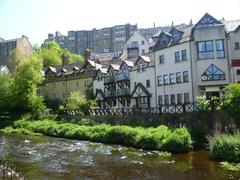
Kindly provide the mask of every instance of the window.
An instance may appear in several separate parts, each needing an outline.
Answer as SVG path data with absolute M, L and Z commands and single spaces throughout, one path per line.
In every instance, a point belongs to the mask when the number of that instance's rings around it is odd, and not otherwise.
M 175 79 L 174 74 L 170 74 L 169 76 L 170 84 L 174 84 L 175 83 Z
M 145 54 L 145 50 L 143 48 L 142 50 L 142 55 L 144 55 Z
M 160 95 L 158 97 L 158 105 L 162 105 L 163 103 L 163 97 L 164 96 Z
M 163 75 L 163 83 L 164 85 L 168 84 L 168 75 Z
M 146 70 L 146 64 L 141 64 L 137 65 L 137 72 L 145 72 Z
M 149 88 L 150 86 L 150 80 L 146 80 L 146 87 Z
M 147 97 L 141 97 L 140 100 L 140 107 L 143 108 L 147 108 L 148 106 L 148 102 Z
M 176 103 L 175 100 L 175 94 L 171 94 L 170 97 L 172 106 L 173 105 Z
M 183 82 L 189 82 L 189 80 L 188 71 L 184 71 L 183 74 Z
M 225 57 L 224 46 L 224 41 L 222 40 L 216 40 L 216 44 L 217 58 L 224 58 Z
M 240 48 L 239 43 L 240 42 L 235 42 L 234 45 L 235 45 L 235 49 L 239 49 Z
M 188 93 L 184 93 L 184 103 L 189 103 L 190 101 L 190 96 L 189 98 L 190 94 Z
M 159 64 L 164 64 L 164 55 L 160 55 L 159 58 Z
M 77 80 L 76 85 L 76 87 L 79 87 L 79 82 Z
M 157 82 L 158 86 L 161 86 L 162 84 L 162 76 L 158 76 L 157 78 Z
M 237 71 L 236 69 L 236 74 L 239 75 L 240 75 L 240 69 L 238 69 Z
M 138 46 L 138 42 L 137 41 L 133 41 L 132 44 L 132 48 L 137 48 Z
M 141 45 L 144 45 L 145 43 L 143 39 L 141 42 Z
M 65 82 L 63 82 L 62 85 L 65 86 Z
M 168 105 L 169 103 L 169 95 L 165 95 L 164 97 L 164 101 L 165 105 Z
M 182 94 L 177 94 L 177 104 L 182 104 Z
M 62 93 L 62 96 L 64 100 L 65 98 L 65 93 Z
M 181 83 L 181 72 L 177 72 L 176 75 L 176 83 Z
M 198 59 L 212 59 L 214 57 L 213 54 L 213 42 L 211 41 L 202 41 L 204 42 L 199 42 L 197 43 L 198 47 Z
M 186 49 L 181 51 L 182 57 L 182 61 L 186 61 L 187 59 L 187 53 Z
M 221 80 L 225 80 L 225 73 L 222 71 L 216 66 L 212 64 L 213 65 L 210 65 L 207 69 L 201 76 L 201 80 L 204 81 L 212 81 Z
M 180 54 L 178 50 L 176 53 L 175 51 L 175 62 L 179 62 L 180 60 Z

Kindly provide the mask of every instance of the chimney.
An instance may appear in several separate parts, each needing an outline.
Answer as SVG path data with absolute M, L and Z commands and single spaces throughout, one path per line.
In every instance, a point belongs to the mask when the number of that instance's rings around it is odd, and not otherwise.
M 68 54 L 67 56 L 64 52 L 61 57 L 62 59 L 62 66 L 66 65 L 67 64 L 68 56 Z
M 155 29 L 155 23 L 154 21 L 153 26 Z
M 84 54 L 85 60 L 85 61 L 89 60 L 91 56 L 91 50 L 90 49 L 86 49 L 85 52 L 85 56 Z

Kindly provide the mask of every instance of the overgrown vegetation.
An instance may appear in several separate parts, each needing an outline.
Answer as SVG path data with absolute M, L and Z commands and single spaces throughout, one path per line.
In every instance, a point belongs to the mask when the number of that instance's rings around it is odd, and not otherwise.
M 23 119 L 22 120 L 16 121 L 13 126 L 14 129 L 26 129 L 35 133 L 40 133 L 46 135 L 65 138 L 83 140 L 90 140 L 90 141 L 107 143 L 116 144 L 120 144 L 134 147 L 146 149 L 152 149 L 171 152 L 177 153 L 190 151 L 191 147 L 191 135 L 185 127 L 173 129 L 169 129 L 168 127 L 162 125 L 156 128 L 143 128 L 137 127 L 135 128 L 127 126 L 112 126 L 103 124 L 94 126 L 81 126 L 76 124 L 66 123 L 59 122 L 51 120 L 46 120 L 30 121 Z
M 223 168 L 230 171 L 240 171 L 240 163 L 236 164 L 236 163 L 222 162 L 220 164 L 222 168 Z
M 53 66 L 57 66 L 62 64 L 62 59 L 61 57 L 63 53 L 68 57 L 67 59 L 67 63 L 70 64 L 78 64 L 82 62 L 84 58 L 80 55 L 71 53 L 69 50 L 65 49 L 61 49 L 59 45 L 56 42 L 52 41 L 47 41 L 49 42 L 45 42 L 42 48 L 36 47 L 35 48 L 35 53 L 39 55 L 43 60 L 43 67 Z
M 222 161 L 234 162 L 239 163 L 240 161 L 240 132 L 236 132 L 238 133 L 232 135 L 222 134 L 218 134 L 214 136 L 211 138 L 209 144 L 212 157 L 217 160 Z
M 78 109 L 80 110 L 79 115 L 84 115 L 88 114 L 88 111 L 91 107 L 96 105 L 95 101 L 93 100 L 87 100 L 85 96 L 81 92 L 77 91 L 79 92 L 71 92 L 62 106 L 60 106 L 60 110 L 69 110 Z

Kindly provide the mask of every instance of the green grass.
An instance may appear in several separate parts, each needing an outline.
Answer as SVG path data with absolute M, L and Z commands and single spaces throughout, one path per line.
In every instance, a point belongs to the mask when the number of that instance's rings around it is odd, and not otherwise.
M 240 172 L 240 164 L 225 162 L 221 162 L 220 164 L 222 168 L 227 169 L 225 170 Z
M 5 128 L 0 130 L 0 132 L 2 132 L 8 134 L 20 134 L 27 135 L 38 136 L 43 135 L 39 133 L 35 133 L 29 130 L 22 128 L 14 129 L 11 127 L 7 127 Z
M 107 143 L 114 144 L 119 144 L 138 148 L 156 150 L 171 152 L 175 153 L 186 152 L 191 149 L 191 135 L 185 127 L 173 129 L 171 129 L 166 126 L 162 125 L 156 128 L 146 128 L 125 126 L 119 125 L 113 126 L 104 124 L 92 126 L 88 126 L 62 122 L 58 121 L 50 120 L 43 120 L 31 121 L 23 119 L 17 121 L 12 125 L 13 129 L 24 129 L 35 133 L 39 133 L 50 136 L 63 138 L 83 140 L 87 140 L 97 142 Z
M 231 135 L 224 134 L 220 134 L 216 135 L 210 139 L 209 146 L 210 146 L 211 156 L 215 159 L 219 160 L 220 161 L 225 161 L 239 163 L 240 161 L 240 134 L 238 131 L 238 133 Z

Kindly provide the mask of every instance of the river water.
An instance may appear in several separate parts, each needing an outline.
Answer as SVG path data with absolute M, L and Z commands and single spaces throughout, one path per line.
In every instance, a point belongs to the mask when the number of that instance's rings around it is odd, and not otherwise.
M 209 154 L 208 151 L 201 150 L 179 155 L 174 155 L 171 157 L 162 157 L 155 151 L 147 151 L 115 145 L 107 145 L 99 143 L 94 143 L 86 141 L 67 140 L 58 138 L 44 137 L 37 137 L 0 134 L 0 159 L 4 159 L 9 161 L 17 167 L 27 179 L 32 180 L 56 180 L 67 179 L 65 180 L 92 179 L 116 180 L 119 179 L 144 179 L 179 180 L 212 180 L 235 179 L 240 179 L 240 173 L 234 173 L 221 169 L 217 163 L 208 159 Z

